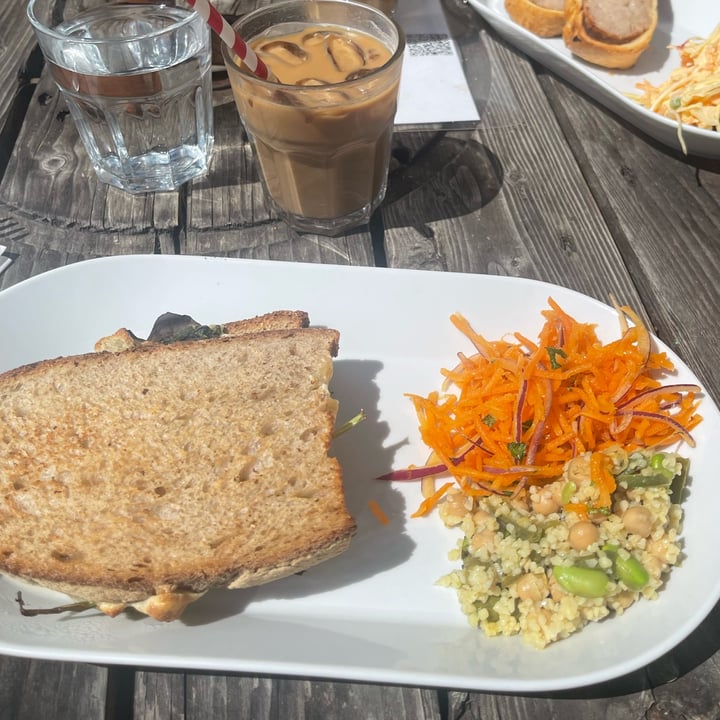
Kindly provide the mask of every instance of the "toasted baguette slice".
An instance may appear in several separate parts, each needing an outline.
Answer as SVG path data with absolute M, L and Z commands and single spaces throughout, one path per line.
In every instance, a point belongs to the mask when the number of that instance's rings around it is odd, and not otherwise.
M 631 3 L 622 3 L 616 8 L 606 0 L 566 0 L 565 9 L 566 19 L 563 31 L 563 39 L 565 44 L 572 53 L 591 63 L 613 69 L 626 69 L 632 67 L 649 46 L 656 29 L 658 20 L 657 0 L 635 0 Z M 637 24 L 637 15 L 643 16 L 640 25 Z
M 148 343 L 121 353 L 103 352 L 45 361 L 0 374 L 0 571 L 93 602 L 111 615 L 130 603 L 161 620 L 175 620 L 189 603 L 213 587 L 249 587 L 287 576 L 336 556 L 347 548 L 356 526 L 345 505 L 340 466 L 328 453 L 337 407 L 327 388 L 339 339 L 336 330 L 305 328 L 268 331 L 167 345 Z
M 309 327 L 309 315 L 303 311 L 280 310 L 249 318 L 220 325 L 222 334 L 233 335 L 238 335 L 269 330 Z M 98 352 L 106 351 L 111 352 L 121 352 L 136 347 L 152 339 L 157 333 L 157 328 L 162 319 L 171 316 L 180 320 L 185 319 L 190 322 L 195 323 L 189 316 L 181 316 L 170 313 L 166 314 L 156 322 L 149 340 L 139 338 L 127 328 L 121 328 L 111 335 L 102 338 L 95 343 L 94 350 Z
M 511 19 L 534 34 L 543 37 L 556 37 L 562 34 L 565 18 L 563 0 L 505 0 L 505 9 Z

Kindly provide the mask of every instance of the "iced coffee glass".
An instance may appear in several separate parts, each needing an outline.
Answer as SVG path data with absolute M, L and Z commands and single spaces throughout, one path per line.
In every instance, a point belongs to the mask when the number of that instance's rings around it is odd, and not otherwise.
M 391 18 L 374 8 L 347 0 L 292 0 L 266 6 L 240 19 L 234 27 L 268 65 L 279 82 L 258 79 L 225 47 L 224 58 L 240 115 L 253 147 L 265 190 L 276 212 L 295 229 L 333 236 L 368 221 L 385 195 L 391 141 L 405 40 L 401 29 Z M 331 64 L 323 67 L 316 61 L 319 55 Z
M 103 181 L 130 192 L 168 191 L 207 171 L 213 145 L 213 116 L 209 27 L 200 15 L 185 8 L 150 0 L 59 2 L 52 0 L 29 0 L 28 16 L 57 86 L 63 94 L 98 177 Z

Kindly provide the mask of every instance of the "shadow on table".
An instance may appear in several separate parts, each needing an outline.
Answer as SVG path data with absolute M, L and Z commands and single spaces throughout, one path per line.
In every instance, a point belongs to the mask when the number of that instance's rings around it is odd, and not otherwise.
M 502 187 L 504 175 L 502 166 L 496 155 L 480 142 L 472 138 L 453 137 L 444 132 L 421 134 L 423 142 L 417 145 L 418 135 L 404 136 L 400 132 L 395 138 L 386 194 L 383 206 L 385 227 L 408 225 L 408 212 L 393 212 L 392 206 L 415 194 L 420 200 L 411 199 L 416 220 L 414 224 L 418 228 L 439 220 L 466 215 L 483 208 L 496 197 Z

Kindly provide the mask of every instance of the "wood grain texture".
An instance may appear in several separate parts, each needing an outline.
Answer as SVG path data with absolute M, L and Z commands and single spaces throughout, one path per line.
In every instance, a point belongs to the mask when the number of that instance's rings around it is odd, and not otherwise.
M 40 80 L 27 111 L 27 115 L 0 186 L 1 201 L 11 210 L 40 222 L 87 231 L 141 233 L 152 227 L 159 232 L 172 232 L 178 223 L 178 193 L 141 194 L 132 196 L 98 181 L 63 99 L 45 72 Z
M 414 189 L 386 207 L 386 252 L 390 266 L 497 274 L 534 278 L 564 285 L 606 301 L 611 291 L 635 306 L 640 306 L 635 288 L 625 269 L 612 238 L 574 160 L 530 63 L 483 30 L 478 31 L 488 59 L 492 78 L 489 101 L 475 133 L 448 133 L 439 141 L 448 160 Z M 421 158 L 411 154 L 410 163 L 414 168 Z
M 437 693 L 432 690 L 394 686 L 390 687 L 352 683 L 284 678 L 264 678 L 229 675 L 189 674 L 185 675 L 144 671 L 137 674 L 134 713 L 134 720 L 194 720 L 244 718 L 256 720 L 325 720 L 329 718 L 372 718 L 376 720 L 441 720 Z
M 24 116 L 24 109 L 32 92 L 31 52 L 35 44 L 34 35 L 26 16 L 26 3 L 13 0 L 0 4 L 0 27 L 5 29 L 0 35 L 0 66 L 2 70 L 0 77 L 0 175 L 4 169 Z M 40 58 L 37 52 L 32 58 L 36 62 Z
M 41 718 L 52 718 L 56 720 L 103 720 L 105 716 L 105 697 L 107 677 L 107 670 L 93 665 L 30 660 L 18 658 L 0 657 L 0 720 L 37 720 Z
M 145 234 L 93 233 L 57 227 L 48 222 L 39 223 L 8 211 L 0 205 L 0 244 L 7 246 L 6 254 L 13 261 L 0 277 L 0 290 L 30 277 L 78 261 L 110 255 L 139 253 L 150 254 L 156 252 L 157 234 L 151 227 Z

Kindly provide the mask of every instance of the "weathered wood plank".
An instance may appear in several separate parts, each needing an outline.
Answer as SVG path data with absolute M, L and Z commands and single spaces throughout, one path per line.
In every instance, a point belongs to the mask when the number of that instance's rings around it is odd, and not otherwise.
M 150 254 L 156 251 L 157 233 L 151 228 L 143 234 L 132 234 L 88 232 L 56 227 L 49 223 L 36 222 L 6 211 L 0 205 L 0 243 L 7 247 L 6 255 L 12 258 L 13 262 L 0 277 L 0 290 L 34 275 L 78 261 L 102 256 L 137 253 Z
M 278 221 L 272 224 L 250 231 L 242 230 L 195 235 L 189 234 L 186 243 L 181 243 L 181 253 L 186 254 L 278 260 L 300 262 L 318 262 L 327 264 L 372 266 L 376 264 L 371 237 L 365 231 L 351 232 L 339 238 L 329 238 L 295 233 L 282 222 Z M 170 249 L 162 244 L 160 252 L 166 252 Z
M 0 176 L 4 170 L 24 115 L 24 107 L 32 90 L 26 66 L 35 42 L 32 30 L 26 16 L 26 2 L 5 2 L 0 5 L 0 27 L 4 28 L 0 45 L 0 65 L 3 69 L 0 79 Z
M 181 674 L 154 672 L 138 672 L 135 696 L 134 720 L 203 720 L 209 717 L 219 720 L 226 718 L 252 718 L 256 720 L 319 720 L 325 718 L 392 720 L 440 720 L 438 694 L 432 690 L 394 686 L 388 687 L 355 683 L 320 681 L 285 678 L 264 678 L 202 674 Z
M 36 720 L 40 718 L 52 718 L 56 720 L 103 720 L 105 716 L 105 695 L 108 670 L 94 665 L 40 661 L 0 656 L 0 720 Z
M 428 175 L 417 187 L 385 207 L 387 263 L 392 266 L 498 274 L 536 278 L 568 286 L 607 301 L 610 290 L 637 306 L 637 296 L 612 239 L 571 155 L 531 66 L 512 50 L 483 29 L 480 36 L 492 78 L 488 101 L 476 133 L 448 133 L 439 141 L 438 158 L 445 152 L 446 162 Z M 421 157 L 413 156 L 408 161 L 413 173 L 421 163 Z M 587 272 L 588 268 L 598 268 L 602 271 Z M 390 178 L 393 191 L 396 177 Z
M 179 220 L 179 204 L 178 193 L 141 194 L 132 196 L 98 181 L 80 139 L 75 125 L 59 92 L 45 70 L 40 79 L 27 111 L 23 125 L 0 186 L 0 199 L 7 207 L 32 219 L 56 224 L 63 227 L 108 232 L 143 232 L 151 226 L 162 232 L 171 233 L 176 230 Z

